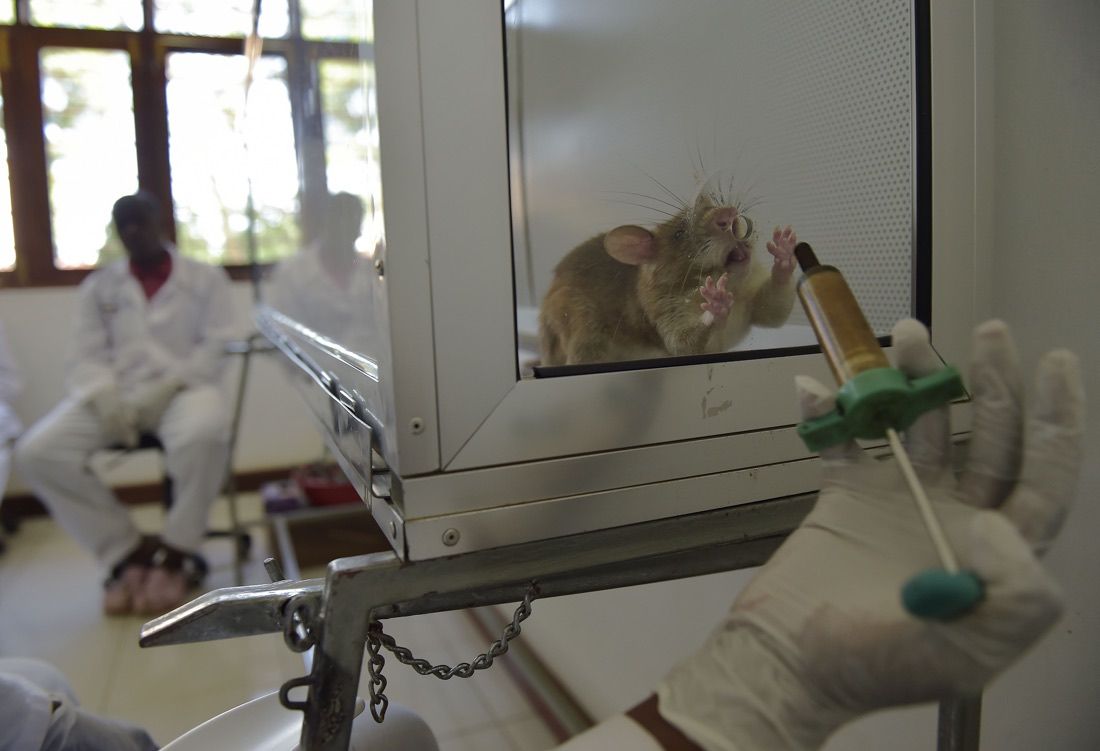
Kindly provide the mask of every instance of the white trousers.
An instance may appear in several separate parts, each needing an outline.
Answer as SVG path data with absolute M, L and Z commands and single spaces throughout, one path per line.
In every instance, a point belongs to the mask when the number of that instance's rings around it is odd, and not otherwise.
M 26 432 L 16 445 L 16 468 L 65 531 L 96 557 L 107 570 L 119 563 L 140 542 L 140 534 L 126 509 L 88 466 L 92 453 L 110 447 L 98 418 L 87 404 L 68 397 Z M 161 537 L 169 545 L 188 552 L 197 551 L 205 533 L 209 508 L 222 487 L 228 455 L 227 409 L 221 391 L 212 385 L 184 390 L 172 399 L 155 432 L 163 445 L 166 471 L 173 482 L 173 501 Z

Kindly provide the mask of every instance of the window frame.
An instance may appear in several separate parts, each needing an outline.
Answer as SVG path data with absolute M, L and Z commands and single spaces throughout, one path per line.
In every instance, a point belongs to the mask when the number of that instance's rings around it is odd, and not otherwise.
M 30 0 L 6 0 L 16 5 L 16 23 L 0 25 L 0 85 L 4 96 L 3 125 L 7 143 L 16 262 L 13 270 L 0 271 L 0 288 L 56 287 L 79 284 L 93 269 L 64 269 L 55 267 L 41 89 L 40 50 L 49 47 L 123 50 L 130 54 L 138 179 L 139 187 L 154 194 L 171 211 L 164 211 L 164 234 L 174 242 L 176 231 L 169 159 L 166 62 L 169 53 L 244 54 L 245 37 L 207 37 L 155 31 L 152 0 L 142 0 L 144 25 L 140 31 L 36 26 L 30 23 Z M 327 190 L 323 116 L 318 85 L 314 86 L 320 61 L 331 59 L 373 60 L 373 44 L 365 42 L 302 39 L 299 0 L 288 0 L 291 19 L 288 37 L 263 39 L 263 54 L 286 58 L 296 156 L 299 166 L 299 222 L 305 238 L 311 206 Z M 252 279 L 252 267 L 247 264 L 227 264 L 223 266 L 234 281 Z

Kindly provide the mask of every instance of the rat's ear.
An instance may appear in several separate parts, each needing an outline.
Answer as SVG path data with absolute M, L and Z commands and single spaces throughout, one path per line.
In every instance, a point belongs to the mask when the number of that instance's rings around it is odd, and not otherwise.
M 603 243 L 604 249 L 611 257 L 620 262 L 629 265 L 640 265 L 656 259 L 657 253 L 657 245 L 653 234 L 644 228 L 634 225 L 622 225 L 604 234 Z

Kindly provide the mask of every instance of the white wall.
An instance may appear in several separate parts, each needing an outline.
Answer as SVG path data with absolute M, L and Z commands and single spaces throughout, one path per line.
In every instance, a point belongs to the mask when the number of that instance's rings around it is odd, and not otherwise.
M 1084 473 L 1076 503 L 1061 538 L 1046 562 L 1065 589 L 1069 610 L 1053 634 L 989 692 L 985 724 L 986 749 L 1100 749 L 1100 717 L 1095 713 L 1100 692 L 1100 592 L 1100 555 L 1094 538 L 1100 527 L 1100 360 L 1100 300 L 1097 295 L 1097 258 L 1100 253 L 1100 50 L 1100 6 L 1095 0 L 1061 0 L 1049 3 L 998 0 L 995 11 L 996 110 L 995 210 L 993 288 L 995 313 L 1008 321 L 1017 333 L 1025 362 L 1031 366 L 1046 349 L 1063 345 L 1078 353 L 1086 370 L 1086 388 L 1092 398 Z
M 54 406 L 64 393 L 64 375 L 71 333 L 75 324 L 76 290 L 69 288 L 7 289 L 0 292 L 0 316 L 24 382 L 23 392 L 14 408 L 28 426 Z M 274 354 L 255 357 L 248 384 L 236 465 L 236 471 L 282 467 L 316 459 L 321 453 L 321 440 L 302 401 L 287 383 Z M 118 485 L 153 481 L 160 475 L 155 458 L 149 454 L 132 457 L 114 467 L 107 476 L 109 483 Z M 234 293 L 239 314 L 241 331 L 249 331 L 250 292 L 247 284 L 234 284 Z M 239 363 L 233 362 L 227 375 L 227 395 L 235 394 Z M 23 492 L 25 487 L 16 472 L 7 493 Z
M 1021 0 L 977 1 L 979 43 L 992 71 L 993 86 L 979 92 L 979 127 L 987 136 L 978 147 L 979 174 L 988 174 L 992 195 L 979 195 L 977 226 L 992 227 L 993 266 L 980 272 L 992 275 L 993 310 L 1013 326 L 1030 371 L 1043 350 L 1066 346 L 1080 354 L 1086 370 L 1086 387 L 1095 400 L 1100 391 L 1100 301 L 1096 292 L 1100 251 L 1100 61 L 1100 5 L 1093 0 L 1038 3 Z M 1076 505 L 1046 563 L 1065 588 L 1068 606 L 1065 618 L 1026 659 L 995 682 L 985 697 L 982 748 L 1000 751 L 1077 751 L 1100 748 L 1100 719 L 1095 712 L 1100 690 L 1100 555 L 1095 540 L 1100 518 L 1100 409 L 1091 411 L 1085 471 Z M 603 719 L 646 696 L 668 667 L 698 644 L 746 581 L 749 571 L 678 582 L 536 602 L 533 617 L 524 624 L 524 635 L 592 714 Z M 850 725 L 828 744 L 829 751 L 928 751 L 935 748 L 935 713 L 930 707 L 882 713 Z

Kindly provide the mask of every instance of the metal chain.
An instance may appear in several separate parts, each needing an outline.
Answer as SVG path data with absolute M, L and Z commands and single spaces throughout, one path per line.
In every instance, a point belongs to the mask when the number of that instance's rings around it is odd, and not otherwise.
M 367 649 L 369 654 L 367 668 L 370 679 L 368 687 L 370 698 L 370 708 L 372 716 L 377 723 L 383 722 L 389 702 L 384 692 L 387 685 L 387 680 L 382 674 L 385 663 L 385 658 L 380 652 L 382 644 L 379 635 L 381 631 L 381 624 L 377 621 L 372 621 L 368 627 Z
M 382 647 L 391 652 L 400 663 L 410 666 L 420 675 L 432 675 L 442 680 L 448 680 L 454 677 L 469 678 L 477 671 L 491 667 L 495 659 L 508 651 L 510 642 L 521 633 L 521 623 L 532 614 L 531 602 L 539 595 L 537 585 L 532 582 L 527 591 L 523 600 L 517 608 L 510 623 L 504 628 L 502 636 L 491 644 L 487 651 L 470 662 L 459 663 L 453 667 L 444 664 L 432 665 L 429 661 L 414 657 L 410 650 L 397 644 L 392 636 L 385 634 L 379 621 L 373 619 L 368 627 L 367 648 L 370 656 L 368 662 L 370 705 L 372 715 L 377 722 L 382 723 L 389 703 L 384 691 L 387 683 L 382 673 L 385 661 L 380 651 Z
M 301 653 L 307 651 L 316 644 L 316 607 L 314 601 L 308 597 L 301 595 L 295 595 L 284 605 L 284 615 L 283 632 L 284 642 L 291 651 Z
M 303 653 L 313 647 L 316 642 L 316 607 L 313 600 L 303 595 L 295 595 L 286 602 L 283 607 L 284 620 L 283 625 L 283 635 L 285 644 L 292 652 Z M 312 688 L 313 678 L 308 676 L 290 679 L 283 684 L 279 692 L 279 700 L 283 707 L 293 710 L 304 711 L 308 708 L 308 701 L 298 701 L 290 699 L 290 691 L 295 688 L 302 687 Z

